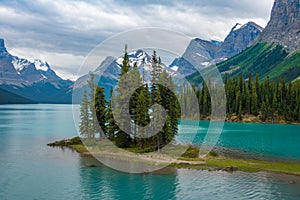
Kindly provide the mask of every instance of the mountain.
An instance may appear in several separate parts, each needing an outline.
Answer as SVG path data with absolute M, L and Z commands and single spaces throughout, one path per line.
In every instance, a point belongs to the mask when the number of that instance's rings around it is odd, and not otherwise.
M 284 47 L 287 51 L 291 52 L 293 51 L 300 50 L 300 4 L 299 0 L 275 0 L 272 10 L 270 20 L 267 25 L 263 32 L 257 41 L 257 43 L 265 42 L 270 43 L 275 43 L 280 45 Z
M 177 58 L 170 64 L 169 68 L 176 71 L 181 74 L 184 75 L 188 75 L 193 73 L 197 71 L 196 70 L 194 66 L 188 62 L 193 56 L 198 56 L 201 61 L 200 66 L 205 67 L 210 61 L 214 59 L 215 55 L 215 54 L 220 46 L 220 44 L 211 41 L 207 41 L 197 38 L 191 41 L 188 46 L 182 57 L 178 58 Z
M 300 2 L 295 0 L 275 0 L 272 10 L 270 20 L 265 28 L 255 42 L 253 46 L 235 57 L 219 65 L 219 71 L 228 72 L 232 75 L 243 73 L 245 76 L 250 73 L 253 75 L 258 74 L 261 80 L 268 76 L 272 79 L 277 80 L 281 77 L 287 81 L 293 81 L 300 78 Z
M 258 74 L 261 80 L 265 79 L 268 75 L 271 80 L 279 80 L 281 77 L 287 81 L 293 81 L 300 78 L 300 51 L 296 51 L 292 53 L 288 53 L 282 46 L 274 44 L 262 43 L 258 43 L 258 44 L 251 46 L 241 53 L 230 59 L 224 62 L 217 64 L 218 69 L 223 75 L 226 74 L 230 77 L 238 75 L 242 73 L 245 79 L 249 77 L 248 76 L 251 72 L 253 79 L 256 74 Z M 194 84 L 198 84 L 202 81 L 201 77 L 198 73 L 194 73 L 187 78 Z
M 253 22 L 249 22 L 243 25 L 242 25 L 238 23 L 233 27 L 228 35 L 218 50 L 216 54 L 215 58 L 230 58 L 240 53 L 248 47 L 250 43 L 254 41 L 260 34 L 263 30 L 263 28 Z
M 202 57 L 200 60 L 199 67 L 207 67 L 211 61 L 218 63 L 234 56 L 246 49 L 260 34 L 262 32 L 263 28 L 253 22 L 249 22 L 241 26 L 238 22 L 234 27 L 233 27 L 223 42 L 213 41 L 207 41 L 197 38 L 191 41 L 182 57 L 176 59 L 171 63 L 169 67 L 175 70 L 184 75 L 189 75 L 197 71 L 188 61 L 194 56 L 198 56 Z
M 51 68 L 49 64 L 40 60 L 35 60 L 33 63 L 27 60 L 10 54 L 5 47 L 4 40 L 0 38 L 0 88 L 15 94 L 20 95 L 26 98 L 31 99 L 37 102 L 42 103 L 71 103 L 71 87 L 73 84 L 73 82 L 69 80 L 64 80 L 58 76 Z
M 109 56 L 92 72 L 89 72 L 95 75 L 95 83 L 100 86 L 105 88 L 105 95 L 108 99 L 110 94 L 110 89 L 113 88 L 117 85 L 118 79 L 121 72 L 121 68 L 123 60 L 123 55 L 117 58 Z M 137 62 L 139 72 L 143 77 L 144 81 L 148 83 L 151 81 L 151 73 L 152 69 L 151 62 L 151 57 L 144 50 L 139 49 L 137 50 L 128 52 L 129 61 L 131 67 Z M 74 89 L 73 100 L 76 102 L 81 102 L 82 96 L 84 90 L 88 90 L 87 81 L 91 76 L 88 74 L 81 77 L 76 81 L 74 85 Z M 173 74 L 176 72 L 162 64 L 162 67 L 167 70 L 169 74 Z M 96 81 L 99 80 L 97 83 Z
M 36 102 L 30 99 L 25 98 L 21 96 L 15 94 L 7 91 L 0 88 L 0 104 L 31 104 L 36 103 Z
M 222 74 L 226 74 L 230 76 L 235 76 L 242 73 L 246 79 L 250 73 L 254 76 L 258 74 L 261 80 L 265 79 L 268 75 L 269 79 L 278 80 L 282 78 L 288 81 L 295 81 L 300 79 L 300 21 L 299 14 L 300 2 L 293 0 L 275 0 L 274 6 L 273 6 L 270 20 L 266 28 L 262 32 L 258 38 L 253 42 L 254 44 L 239 54 L 221 63 L 217 64 L 218 69 Z M 196 85 L 201 82 L 201 76 L 195 72 L 187 78 Z

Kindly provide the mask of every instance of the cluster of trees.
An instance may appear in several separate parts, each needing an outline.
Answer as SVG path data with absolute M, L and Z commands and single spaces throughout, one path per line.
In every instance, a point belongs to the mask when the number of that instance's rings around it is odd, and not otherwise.
M 232 113 L 236 113 L 241 120 L 243 114 L 253 115 L 257 116 L 260 115 L 261 120 L 266 121 L 266 120 L 274 122 L 282 119 L 286 121 L 300 121 L 300 82 L 291 83 L 293 82 L 286 83 L 283 78 L 282 80 L 276 82 L 270 80 L 268 76 L 263 82 L 259 82 L 259 77 L 260 76 L 256 75 L 254 82 L 250 73 L 248 80 L 244 80 L 242 74 L 231 79 L 225 78 L 225 85 L 227 97 L 227 110 L 230 119 Z
M 225 77 L 224 81 L 227 101 L 226 103 L 227 119 L 231 119 L 233 115 L 237 116 L 239 120 L 242 120 L 243 116 L 247 115 L 258 116 L 263 121 L 269 121 L 273 122 L 282 120 L 294 122 L 300 122 L 300 81 L 292 83 L 292 82 L 287 83 L 282 79 L 279 81 L 271 81 L 268 76 L 264 81 L 260 82 L 258 74 L 253 81 L 250 73 L 246 80 L 241 73 L 240 75 L 232 78 Z M 212 83 L 203 83 L 201 88 L 193 88 L 197 96 L 200 109 L 201 118 L 209 117 L 211 112 L 211 99 L 209 89 L 216 90 Z M 189 91 L 186 89 L 181 91 L 181 97 L 184 98 Z M 192 105 L 187 105 L 188 108 L 192 109 Z
M 83 137 L 88 138 L 98 138 L 103 139 L 107 138 L 112 141 L 120 148 L 137 148 L 143 151 L 160 151 L 161 148 L 171 142 L 178 130 L 178 119 L 180 115 L 180 109 L 176 96 L 173 92 L 176 88 L 171 76 L 162 68 L 161 59 L 157 56 L 154 50 L 151 61 L 152 71 L 151 75 L 152 79 L 150 84 L 146 83 L 140 73 L 136 63 L 131 67 L 127 51 L 127 47 L 125 47 L 125 51 L 121 68 L 121 72 L 117 86 L 114 92 L 111 88 L 110 99 L 118 98 L 118 102 L 113 107 L 112 100 L 106 102 L 103 88 L 98 86 L 94 82 L 94 75 L 92 74 L 88 82 L 89 88 L 89 97 L 84 91 L 83 100 L 81 106 L 81 116 L 80 131 Z M 159 104 L 165 109 L 166 113 L 164 126 L 157 134 L 147 137 L 147 133 L 142 133 L 139 127 L 144 127 L 149 125 L 152 119 L 157 119 L 162 116 L 155 116 L 157 112 L 153 108 L 152 104 Z M 130 96 L 129 103 L 129 108 L 130 118 L 127 117 L 128 111 L 124 103 L 128 100 L 128 96 Z M 131 95 L 129 87 L 136 85 L 140 85 Z M 122 124 L 122 129 L 118 126 L 114 115 L 117 115 L 119 125 Z M 156 123 L 152 123 L 154 127 Z M 127 76 L 125 79 L 121 78 Z

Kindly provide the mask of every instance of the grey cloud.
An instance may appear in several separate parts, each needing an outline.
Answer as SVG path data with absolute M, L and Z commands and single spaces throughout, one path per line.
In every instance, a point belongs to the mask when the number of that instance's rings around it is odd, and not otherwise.
M 48 59 L 56 61 L 55 66 L 60 66 L 60 68 L 71 63 L 58 56 L 56 60 L 53 56 L 61 54 L 70 54 L 83 57 L 97 45 L 108 37 L 120 32 L 143 27 L 160 27 L 172 29 L 186 34 L 191 37 L 200 37 L 206 39 L 223 39 L 236 22 L 244 23 L 250 20 L 254 20 L 261 25 L 265 25 L 268 19 L 273 0 L 260 0 L 259 2 L 251 0 L 232 0 L 228 1 L 220 0 L 206 0 L 196 1 L 188 0 L 184 1 L 174 0 L 151 1 L 143 0 L 118 1 L 114 0 L 94 1 L 90 0 L 86 1 L 77 0 L 71 1 L 64 0 L 60 1 L 10 1 L 6 0 L 1 2 L 0 7 L 0 38 L 4 38 L 9 49 L 25 48 L 49 53 L 44 55 L 47 61 L 46 55 L 53 55 Z M 76 67 L 72 66 L 66 66 L 67 71 L 76 73 L 75 69 L 82 63 L 78 63 Z M 27 54 L 31 56 L 30 52 L 23 52 L 23 54 Z

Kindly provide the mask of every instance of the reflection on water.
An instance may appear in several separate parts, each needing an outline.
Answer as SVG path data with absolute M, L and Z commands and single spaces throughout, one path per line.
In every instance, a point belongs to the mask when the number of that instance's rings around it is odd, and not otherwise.
M 81 157 L 80 182 L 82 187 L 82 191 L 85 199 L 145 199 L 175 199 L 175 194 L 177 182 L 177 176 L 173 173 L 163 174 L 159 173 L 143 174 L 131 174 L 119 172 L 108 168 L 102 165 L 96 161 L 92 158 L 88 157 Z

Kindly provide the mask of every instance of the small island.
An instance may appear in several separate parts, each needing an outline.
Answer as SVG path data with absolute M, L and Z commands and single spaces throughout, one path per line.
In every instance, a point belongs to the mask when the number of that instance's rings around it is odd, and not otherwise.
M 281 173 L 296 175 L 300 175 L 300 165 L 299 163 L 275 161 L 263 161 L 259 160 L 229 157 L 221 154 L 224 154 L 224 152 L 218 152 L 218 149 L 211 151 L 207 156 L 203 158 L 199 158 L 199 148 L 189 146 L 186 152 L 179 158 L 174 162 L 169 165 L 169 167 L 183 168 L 190 169 L 202 170 L 215 171 L 223 171 L 232 172 L 236 171 L 249 172 L 258 172 L 263 171 Z M 73 137 L 75 138 L 60 140 L 47 145 L 53 147 L 65 148 L 69 148 L 79 153 L 83 156 L 91 156 L 94 154 L 88 150 L 83 144 L 80 137 Z M 170 158 L 160 158 L 162 163 L 169 161 Z M 109 156 L 113 156 L 113 152 L 109 152 Z M 126 158 L 126 153 L 121 156 Z M 145 162 L 150 161 L 145 159 Z M 108 153 L 103 151 L 102 153 Z

